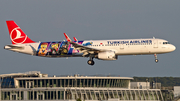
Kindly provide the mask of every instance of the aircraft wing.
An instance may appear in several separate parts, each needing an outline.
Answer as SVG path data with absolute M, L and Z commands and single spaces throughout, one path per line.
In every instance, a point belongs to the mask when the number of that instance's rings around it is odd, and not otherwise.
M 75 43 L 71 41 L 70 44 L 72 44 L 75 48 L 76 49 L 80 51 L 81 54 L 82 52 L 84 57 L 85 56 L 89 54 L 95 54 L 101 52 L 110 51 L 108 50 L 104 50 L 92 48 L 85 46 L 84 46 L 80 44 Z

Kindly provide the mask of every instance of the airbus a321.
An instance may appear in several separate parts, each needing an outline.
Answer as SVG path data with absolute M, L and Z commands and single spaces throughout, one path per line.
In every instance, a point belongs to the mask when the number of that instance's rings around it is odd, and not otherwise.
M 157 55 L 158 54 L 168 53 L 173 51 L 177 48 L 174 45 L 170 44 L 167 40 L 155 38 L 137 39 L 126 39 L 106 40 L 85 40 L 81 41 L 77 40 L 74 36 L 75 41 L 70 40 L 70 38 L 65 34 L 67 41 L 62 41 L 42 42 L 36 42 L 31 40 L 22 30 L 14 21 L 6 21 L 12 43 L 8 45 L 4 46 L 4 49 L 27 54 L 36 56 L 49 57 L 55 58 L 56 57 L 89 57 L 89 60 L 86 62 L 90 65 L 94 65 L 95 63 L 93 59 L 95 58 L 101 60 L 117 60 L 119 55 L 146 55 L 150 54 L 154 55 L 156 64 L 158 62 Z

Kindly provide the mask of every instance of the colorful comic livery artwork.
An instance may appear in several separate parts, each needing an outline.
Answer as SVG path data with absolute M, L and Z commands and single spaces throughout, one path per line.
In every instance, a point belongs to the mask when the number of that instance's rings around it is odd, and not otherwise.
M 46 55 L 48 51 L 48 47 L 50 43 L 48 42 L 43 42 L 39 45 L 37 53 L 38 56 L 45 56 Z
M 67 41 L 63 41 L 61 42 L 41 42 L 38 48 L 37 55 L 38 56 L 48 56 L 52 57 L 59 56 L 68 55 L 72 55 L 78 53 L 79 53 L 79 51 L 74 49 L 74 48 L 71 47 L 71 43 L 70 45 Z M 83 43 L 83 41 L 79 41 L 76 43 L 81 44 Z
M 48 54 L 46 55 L 60 55 L 59 49 L 61 42 L 52 42 L 49 47 L 48 50 Z

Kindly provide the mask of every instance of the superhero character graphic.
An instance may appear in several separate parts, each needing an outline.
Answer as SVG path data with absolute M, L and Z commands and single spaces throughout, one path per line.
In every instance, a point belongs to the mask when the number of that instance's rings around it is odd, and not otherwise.
M 64 55 L 68 54 L 68 48 L 69 44 L 67 42 L 63 42 L 59 50 L 60 55 Z
M 58 50 L 60 49 L 58 49 L 59 47 L 59 43 L 51 43 L 51 46 L 48 52 L 50 56 L 51 55 L 56 55 L 60 54 Z
M 39 56 L 43 56 L 47 54 L 47 51 L 48 43 L 41 43 L 41 44 L 38 54 Z

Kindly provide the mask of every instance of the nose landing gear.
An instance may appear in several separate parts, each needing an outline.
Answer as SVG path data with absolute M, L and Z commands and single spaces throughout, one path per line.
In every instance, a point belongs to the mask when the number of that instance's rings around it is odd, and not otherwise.
M 157 55 L 155 54 L 154 53 L 155 61 L 157 64 L 159 60 L 157 59 Z

